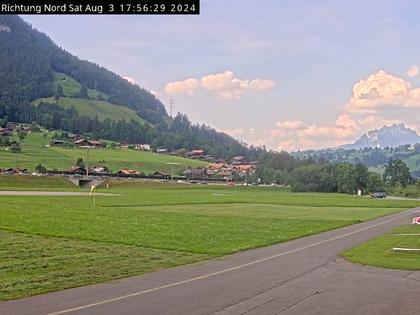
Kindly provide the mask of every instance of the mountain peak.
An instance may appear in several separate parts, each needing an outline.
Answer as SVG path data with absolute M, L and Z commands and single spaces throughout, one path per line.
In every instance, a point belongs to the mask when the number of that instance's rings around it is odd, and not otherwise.
M 420 136 L 413 130 L 405 126 L 405 124 L 401 123 L 381 127 L 380 129 L 376 129 L 369 131 L 365 134 L 360 137 L 357 141 L 352 144 L 343 145 L 339 148 L 348 149 L 362 149 L 366 147 L 374 148 L 395 147 L 402 145 L 409 144 L 413 144 L 420 143 Z

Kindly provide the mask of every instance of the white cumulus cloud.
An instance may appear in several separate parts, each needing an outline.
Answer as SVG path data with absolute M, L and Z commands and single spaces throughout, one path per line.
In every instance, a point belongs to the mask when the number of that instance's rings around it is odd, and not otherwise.
M 396 123 L 404 123 L 419 131 L 420 125 L 418 119 L 420 112 L 420 88 L 413 87 L 410 82 L 381 70 L 361 80 L 353 85 L 351 98 L 343 109 L 342 113 L 336 118 L 334 122 L 322 124 L 310 123 L 299 120 L 276 121 L 275 128 L 265 132 L 266 138 L 271 147 L 286 150 L 309 149 L 336 146 L 354 141 L 362 134 L 372 129 Z
M 298 129 L 302 127 L 303 123 L 302 121 L 298 120 L 291 120 L 287 121 L 280 121 L 276 122 L 276 127 L 280 129 Z
M 374 113 L 382 108 L 399 107 L 420 107 L 420 88 L 413 88 L 409 82 L 396 76 L 389 74 L 385 71 L 382 70 L 371 75 L 366 80 L 361 80 L 353 86 L 353 91 L 351 99 L 346 107 L 351 112 L 363 112 Z
M 173 95 L 182 94 L 193 95 L 196 90 L 198 89 L 199 85 L 199 80 L 190 78 L 182 81 L 176 81 L 168 83 L 165 87 L 165 92 L 168 94 Z
M 193 95 L 198 90 L 208 91 L 215 94 L 219 98 L 223 100 L 227 100 L 240 99 L 245 91 L 260 92 L 264 92 L 273 88 L 275 84 L 274 80 L 258 79 L 260 78 L 250 79 L 237 79 L 232 71 L 226 71 L 224 72 L 206 75 L 199 78 L 192 78 L 181 81 L 176 81 L 166 84 L 165 88 L 165 92 L 172 95 L 177 94 Z
M 417 66 L 412 66 L 408 69 L 407 74 L 410 77 L 414 77 L 418 75 L 419 73 L 419 67 Z

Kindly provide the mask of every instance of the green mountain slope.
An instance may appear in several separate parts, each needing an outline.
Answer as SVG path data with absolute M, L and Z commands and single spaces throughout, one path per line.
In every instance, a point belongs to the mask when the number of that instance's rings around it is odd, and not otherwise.
M 138 113 L 145 119 L 154 122 L 159 119 L 164 120 L 167 115 L 163 104 L 148 91 L 128 82 L 116 74 L 91 62 L 81 60 L 59 47 L 44 34 L 35 30 L 18 16 L 0 16 L 0 23 L 10 27 L 11 32 L 0 32 L 0 81 L 2 85 L 0 91 L 0 100 L 13 104 L 25 101 L 31 101 L 35 99 L 54 95 L 55 79 L 55 73 L 62 73 L 72 78 L 87 88 L 106 94 L 109 102 L 126 106 Z
M 66 130 L 73 133 L 88 134 L 92 137 L 132 143 L 148 143 L 154 148 L 162 147 L 173 150 L 184 148 L 188 150 L 203 149 L 209 154 L 222 158 L 229 158 L 236 155 L 244 155 L 253 161 L 260 151 L 252 151 L 235 139 L 208 126 L 191 123 L 186 115 L 178 115 L 173 118 L 168 116 L 162 103 L 148 91 L 136 85 L 133 85 L 118 75 L 94 63 L 82 60 L 59 47 L 44 34 L 33 28 L 18 16 L 0 15 L 0 24 L 7 26 L 7 32 L 0 30 L 0 124 L 4 126 L 7 121 L 27 123 L 35 122 L 48 129 Z M 38 101 L 43 98 L 45 102 Z M 57 101 L 53 102 L 53 96 Z
M 61 87 L 63 96 L 57 99 L 53 97 L 35 99 L 32 103 L 37 106 L 42 102 L 50 104 L 57 104 L 61 107 L 68 109 L 74 107 L 78 113 L 95 119 L 97 117 L 100 121 L 104 121 L 106 119 L 118 121 L 122 120 L 129 121 L 133 120 L 142 124 L 146 123 L 134 110 L 126 106 L 113 104 L 107 101 L 110 97 L 106 94 L 96 90 L 88 89 L 87 92 L 89 98 L 78 98 L 77 94 L 81 91 L 82 85 L 71 77 L 62 73 L 54 73 L 54 85 L 56 89 L 60 86 Z
M 120 106 L 104 101 L 91 100 L 83 99 L 62 97 L 56 100 L 52 97 L 48 98 L 40 98 L 33 102 L 35 105 L 39 105 L 41 102 L 53 104 L 57 104 L 61 107 L 68 109 L 74 107 L 79 114 L 87 116 L 93 118 L 97 117 L 100 121 L 104 121 L 106 119 L 119 121 L 122 120 L 128 121 L 133 120 L 143 124 L 145 121 L 137 115 L 133 110 L 129 108 L 124 106 Z
M 54 87 L 56 88 L 59 86 L 61 86 L 63 92 L 63 96 L 72 98 L 76 97 L 80 90 L 82 86 L 80 83 L 71 77 L 63 73 L 54 72 Z M 92 99 L 97 99 L 108 100 L 110 97 L 106 94 L 93 89 L 88 89 L 88 96 Z

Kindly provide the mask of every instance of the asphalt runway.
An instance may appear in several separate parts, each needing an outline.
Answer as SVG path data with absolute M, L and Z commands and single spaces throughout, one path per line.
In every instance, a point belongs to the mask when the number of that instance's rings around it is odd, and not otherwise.
M 275 245 L 248 251 L 194 265 L 183 266 L 102 284 L 72 289 L 11 301 L 0 303 L 0 314 L 32 315 L 39 314 L 99 314 L 103 315 L 146 314 L 286 314 L 393 314 L 420 314 L 420 271 L 387 270 L 379 268 L 359 266 L 347 262 L 338 256 L 340 252 L 382 234 L 399 225 L 411 223 L 412 218 L 419 215 L 420 207 L 347 227 Z

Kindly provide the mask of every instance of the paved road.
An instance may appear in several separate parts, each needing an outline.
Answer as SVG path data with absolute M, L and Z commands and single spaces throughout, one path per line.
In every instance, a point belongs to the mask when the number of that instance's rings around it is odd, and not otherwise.
M 420 271 L 410 272 L 358 266 L 346 262 L 336 255 L 342 251 L 383 233 L 396 226 L 410 222 L 420 209 L 418 208 L 344 228 L 272 246 L 239 253 L 228 257 L 190 266 L 184 266 L 104 284 L 73 289 L 12 301 L 0 303 L 0 314 L 32 315 L 37 314 L 99 314 L 103 315 L 146 314 L 301 314 L 420 314 Z
M 69 192 L 49 191 L 0 191 L 0 196 L 89 196 L 90 193 L 86 192 Z M 97 196 L 119 196 L 116 194 L 100 193 L 96 193 Z

